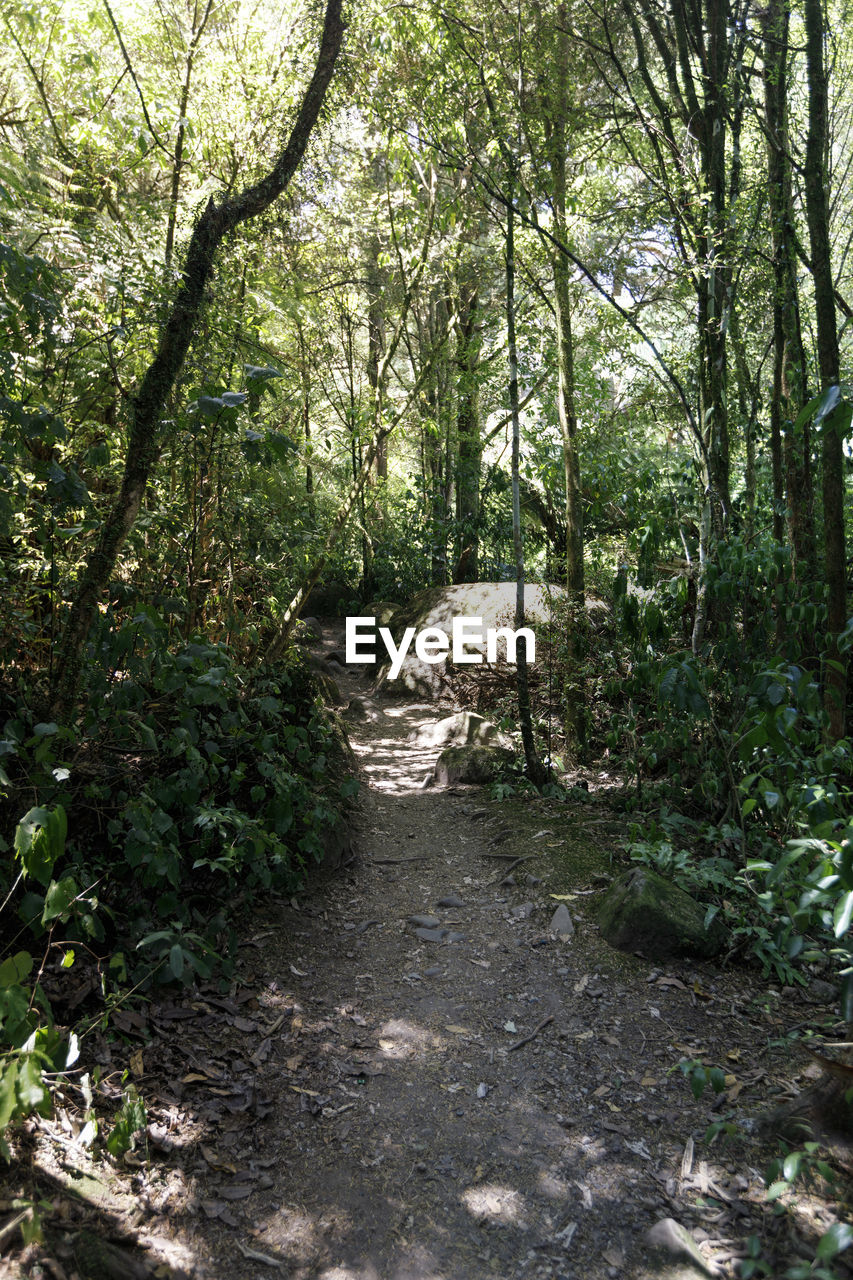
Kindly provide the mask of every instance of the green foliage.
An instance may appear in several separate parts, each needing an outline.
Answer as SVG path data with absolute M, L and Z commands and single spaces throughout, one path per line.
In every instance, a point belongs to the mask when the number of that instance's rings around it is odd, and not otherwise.
M 831 1192 L 837 1180 L 835 1171 L 825 1158 L 818 1143 L 808 1141 L 800 1148 L 786 1149 L 771 1162 L 766 1174 L 766 1198 L 777 1213 L 784 1214 L 795 1204 L 797 1187 L 827 1186 Z M 761 1244 L 757 1237 L 749 1237 L 747 1258 L 741 1263 L 740 1275 L 745 1279 L 780 1274 L 783 1280 L 838 1280 L 838 1274 L 829 1264 L 853 1244 L 853 1227 L 848 1223 L 836 1220 L 819 1238 L 811 1262 L 800 1262 L 786 1268 L 784 1272 L 777 1273 L 765 1258 Z
M 145 1130 L 147 1123 L 146 1109 L 134 1086 L 126 1085 L 123 1091 L 122 1102 L 114 1120 L 112 1128 L 106 1140 L 106 1150 L 114 1157 L 121 1155 L 135 1147 L 138 1133 Z
M 75 1033 L 66 1038 L 54 1025 L 50 1006 L 38 982 L 31 977 L 36 962 L 29 951 L 19 950 L 0 959 L 0 1153 L 8 1162 L 11 1153 L 5 1136 L 9 1127 L 35 1111 L 49 1115 L 52 1104 L 44 1073 L 66 1070 L 76 1060 L 79 1050 Z M 73 881 L 52 879 L 53 866 L 64 854 L 67 824 L 63 808 L 34 808 L 16 826 L 13 850 L 22 867 L 21 877 L 34 877 L 45 889 L 42 926 L 68 920 L 77 893 Z
M 66 940 L 101 941 L 118 933 L 162 980 L 189 982 L 220 964 L 230 914 L 270 888 L 293 891 L 323 859 L 326 840 L 352 795 L 354 783 L 338 738 L 316 703 L 310 677 L 298 659 L 274 671 L 241 669 L 224 646 L 195 643 L 170 651 L 166 623 L 148 609 L 115 629 L 106 622 L 93 644 L 104 666 L 94 674 L 82 737 L 71 739 L 48 724 L 28 728 L 26 709 L 6 725 L 6 760 L 13 796 L 40 791 L 50 802 L 32 809 L 18 826 L 13 847 L 27 879 L 18 911 L 36 936 L 61 923 Z M 110 768 L 74 768 L 68 748 L 90 760 L 111 762 Z M 65 854 L 66 810 L 76 815 L 74 841 Z M 100 827 L 90 829 L 82 815 L 95 805 Z M 78 885 L 100 885 L 97 896 Z M 115 758 L 128 766 L 115 770 Z

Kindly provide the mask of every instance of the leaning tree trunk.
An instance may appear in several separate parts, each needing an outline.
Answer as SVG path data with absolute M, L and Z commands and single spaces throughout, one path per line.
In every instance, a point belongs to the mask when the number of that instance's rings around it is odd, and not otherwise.
M 131 419 L 122 485 L 79 582 L 59 648 L 51 692 L 51 716 L 62 722 L 70 716 L 75 703 L 84 647 L 102 595 L 112 575 L 119 552 L 136 519 L 153 468 L 163 443 L 162 419 L 166 403 L 185 360 L 201 312 L 217 249 L 225 236 L 243 222 L 264 212 L 286 189 L 304 153 L 310 135 L 318 118 L 343 39 L 342 0 L 328 0 L 316 66 L 286 145 L 272 169 L 260 181 L 217 206 L 211 197 L 190 238 L 178 291 L 160 336 L 158 349 L 131 404 Z
M 823 48 L 824 33 L 822 0 L 804 0 L 809 101 L 809 117 L 805 159 L 805 199 L 811 251 L 821 389 L 825 391 L 839 383 L 840 363 L 830 245 L 826 161 L 828 137 L 828 87 Z M 822 480 L 825 577 L 827 588 L 827 644 L 824 661 L 825 704 L 831 738 L 837 740 L 844 736 L 847 686 L 847 660 L 839 651 L 838 639 L 846 620 L 844 501 L 845 464 L 842 437 L 832 413 L 822 423 Z

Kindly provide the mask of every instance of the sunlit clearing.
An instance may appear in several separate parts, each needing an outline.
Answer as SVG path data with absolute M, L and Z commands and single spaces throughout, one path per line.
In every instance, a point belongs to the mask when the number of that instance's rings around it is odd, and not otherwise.
M 347 1266 L 335 1266 L 329 1269 L 325 1269 L 319 1273 L 318 1280 L 380 1280 L 379 1273 L 371 1264 L 364 1268 L 355 1269 Z
M 384 1058 L 401 1059 L 412 1057 L 430 1047 L 438 1047 L 443 1043 L 440 1038 L 404 1019 L 391 1019 L 380 1028 L 379 1039 L 379 1048 Z
M 492 1222 L 506 1225 L 521 1223 L 523 1214 L 523 1199 L 517 1191 L 511 1188 L 491 1184 L 470 1188 L 462 1193 L 462 1200 L 469 1212 L 479 1220 L 485 1219 Z
M 540 1189 L 547 1197 L 557 1200 L 565 1200 L 570 1198 L 572 1194 L 568 1183 L 548 1170 L 542 1170 L 539 1175 L 538 1181 Z
M 271 1215 L 262 1226 L 259 1237 L 265 1244 L 273 1245 L 292 1259 L 308 1258 L 314 1255 L 323 1235 L 321 1225 L 308 1214 L 283 1206 Z

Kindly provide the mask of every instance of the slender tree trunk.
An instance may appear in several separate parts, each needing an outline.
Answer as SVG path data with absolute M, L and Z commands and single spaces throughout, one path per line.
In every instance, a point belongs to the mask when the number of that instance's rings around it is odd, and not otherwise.
M 311 421 L 311 374 L 310 361 L 304 331 L 301 324 L 297 319 L 297 333 L 299 346 L 302 422 L 305 452 L 305 490 L 308 502 L 309 513 L 313 521 L 315 516 L 314 481 L 314 474 L 311 460 L 313 451 Z
M 771 0 L 765 15 L 765 107 L 768 141 L 768 196 L 770 209 L 773 258 L 774 290 L 774 398 L 779 400 L 775 417 L 781 434 L 786 485 L 788 533 L 792 551 L 795 580 L 805 585 L 815 582 L 816 554 L 810 432 L 808 423 L 796 434 L 793 425 L 807 398 L 807 367 L 801 332 L 789 149 L 787 100 L 789 0 Z
M 166 404 L 182 367 L 204 304 L 205 293 L 218 247 L 225 236 L 243 222 L 259 215 L 286 189 L 304 153 L 311 132 L 319 115 L 343 39 L 342 0 L 328 0 L 317 63 L 286 145 L 271 171 L 262 180 L 218 206 L 211 200 L 198 221 L 190 239 L 176 296 L 160 336 L 159 347 L 131 403 L 131 417 L 124 472 L 120 492 L 103 524 L 96 545 L 81 576 L 60 643 L 51 692 L 51 717 L 63 723 L 74 708 L 85 643 L 102 595 L 110 581 L 119 552 L 136 519 L 152 469 L 158 459 L 163 437 L 162 420 Z
M 520 421 L 515 302 L 515 282 L 514 197 L 515 171 L 510 167 L 509 180 L 509 198 L 507 203 L 506 254 L 506 304 L 509 376 L 509 395 L 512 418 L 512 506 L 513 542 L 516 573 L 515 629 L 524 627 L 524 596 L 525 574 L 523 537 L 520 506 Z M 529 690 L 526 638 L 518 641 L 516 675 L 519 718 L 528 776 L 535 786 L 540 787 L 548 780 L 548 774 L 537 754 L 533 730 Z
M 554 283 L 558 377 L 557 406 L 563 458 L 566 533 L 565 580 L 568 608 L 566 641 L 567 647 L 567 667 L 563 693 L 565 726 L 568 736 L 577 746 L 583 746 L 586 738 L 586 718 L 582 669 L 584 659 L 586 623 L 583 520 L 576 417 L 569 263 L 564 254 L 552 251 L 551 258 Z M 552 116 L 549 122 L 548 150 L 552 183 L 552 208 L 555 235 L 562 244 L 568 243 L 567 210 L 567 129 L 569 106 L 568 72 L 570 57 L 566 6 L 561 4 L 558 17 L 560 32 L 558 43 Z
M 180 99 L 171 177 L 165 250 L 165 262 L 167 269 L 171 264 L 173 253 L 178 209 L 188 108 L 194 60 L 199 44 L 213 7 L 213 0 L 208 0 L 200 22 L 198 22 L 198 5 L 196 0 L 193 11 L 191 38 L 187 49 L 184 77 Z
M 828 144 L 828 87 L 824 56 L 823 0 L 804 0 L 809 110 L 805 160 L 805 195 L 813 274 L 819 368 L 822 392 L 839 383 L 840 363 L 830 245 L 826 155 Z M 842 435 L 830 413 L 822 422 L 822 487 L 824 530 L 824 570 L 827 588 L 827 643 L 824 674 L 825 702 L 831 737 L 836 740 L 844 736 L 846 711 L 847 658 L 839 652 L 838 638 L 846 623 L 846 590 L 844 512 L 844 459 Z
M 384 273 L 379 263 L 381 247 L 378 228 L 374 226 L 368 245 L 365 276 L 368 301 L 368 353 L 367 370 L 369 383 L 374 394 L 377 386 L 378 373 L 385 346 L 384 290 L 385 284 Z M 383 190 L 383 178 L 384 158 L 378 150 L 374 154 L 371 166 L 372 185 L 377 194 Z M 380 445 L 376 461 L 376 474 L 379 479 L 387 479 L 387 446 L 384 440 Z
M 458 540 L 458 552 L 453 575 L 453 583 L 476 583 L 479 576 L 479 519 L 482 448 L 479 408 L 479 354 L 480 350 L 479 297 L 478 284 L 472 268 L 463 271 L 460 286 L 458 336 L 456 357 L 457 379 L 457 427 L 458 459 L 456 480 Z

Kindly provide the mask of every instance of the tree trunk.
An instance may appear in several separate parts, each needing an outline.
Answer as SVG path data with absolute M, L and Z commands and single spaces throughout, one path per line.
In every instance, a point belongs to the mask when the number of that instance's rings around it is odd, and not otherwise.
M 524 592 L 525 576 L 523 539 L 520 506 L 520 422 L 515 303 L 514 191 L 515 172 L 510 168 L 507 211 L 506 248 L 506 303 L 509 375 L 509 395 L 512 418 L 512 507 L 513 541 L 516 572 L 516 602 L 514 626 L 516 630 L 524 626 Z M 548 773 L 537 755 L 533 730 L 529 690 L 526 638 L 520 637 L 517 647 L 516 678 L 519 718 L 528 777 L 535 786 L 540 787 L 548 781 Z
M 196 25 L 197 7 L 193 14 L 193 28 L 186 55 L 184 79 L 181 91 L 172 168 L 165 249 L 165 264 L 167 268 L 171 265 L 177 221 L 181 177 L 183 166 L 183 154 L 194 59 L 199 44 L 213 7 L 213 0 L 208 0 L 200 22 Z
M 124 474 L 120 492 L 102 527 L 98 541 L 81 576 L 60 644 L 51 692 L 51 718 L 61 722 L 67 720 L 74 706 L 86 640 L 104 590 L 108 586 L 119 551 L 134 523 L 162 443 L 162 418 L 166 403 L 182 367 L 204 304 L 205 293 L 218 247 L 225 236 L 243 222 L 260 214 L 286 189 L 304 153 L 311 132 L 316 124 L 346 29 L 341 14 L 342 0 L 328 0 L 316 67 L 286 145 L 272 170 L 263 179 L 217 207 L 212 197 L 192 232 L 176 296 L 160 336 L 158 349 L 133 400 Z
M 828 88 L 824 57 L 823 7 L 821 0 L 804 0 L 809 110 L 805 163 L 805 193 L 813 275 L 819 364 L 822 392 L 839 383 L 840 364 L 830 246 L 826 156 L 828 143 Z M 847 686 L 847 658 L 839 652 L 838 639 L 846 620 L 845 542 L 844 523 L 844 457 L 842 436 L 831 413 L 822 422 L 822 492 L 823 502 L 824 570 L 827 589 L 827 644 L 824 660 L 824 695 L 831 739 L 837 740 L 844 736 Z
M 458 538 L 458 552 L 453 575 L 454 583 L 476 583 L 479 576 L 479 519 L 482 448 L 480 429 L 478 379 L 480 340 L 478 283 L 472 269 L 464 273 L 460 283 L 458 334 L 456 357 L 457 377 L 457 427 L 458 457 L 456 483 Z
M 368 245 L 365 268 L 365 278 L 368 301 L 368 349 L 367 372 L 372 392 L 376 392 L 379 369 L 385 346 L 384 288 L 385 284 L 384 273 L 379 261 L 381 246 L 378 227 L 374 225 Z M 383 188 L 383 177 L 384 159 L 378 149 L 373 156 L 371 167 L 371 182 L 377 197 Z M 376 461 L 376 474 L 378 479 L 387 479 L 387 446 L 384 440 L 380 445 Z
M 563 691 L 564 717 L 567 736 L 579 747 L 586 741 L 586 717 L 582 671 L 586 622 L 583 520 L 576 418 L 569 263 L 564 254 L 552 251 L 551 258 L 554 283 L 558 377 L 557 406 L 563 457 L 566 535 L 565 580 L 568 607 L 566 640 L 567 648 L 567 668 Z M 568 71 L 570 56 L 566 7 L 561 4 L 558 17 L 560 32 L 558 41 L 553 108 L 548 125 L 548 146 L 552 183 L 552 205 L 554 232 L 560 243 L 568 243 L 566 208 L 567 196 L 567 125 L 569 106 Z
M 764 89 L 768 145 L 768 193 L 771 221 L 774 286 L 774 399 L 775 419 L 783 447 L 788 532 L 792 553 L 795 580 L 802 584 L 813 584 L 816 574 L 816 556 L 810 432 L 808 423 L 796 434 L 793 425 L 807 398 L 807 364 L 802 340 L 797 275 L 787 109 L 789 0 L 771 0 L 765 15 Z

